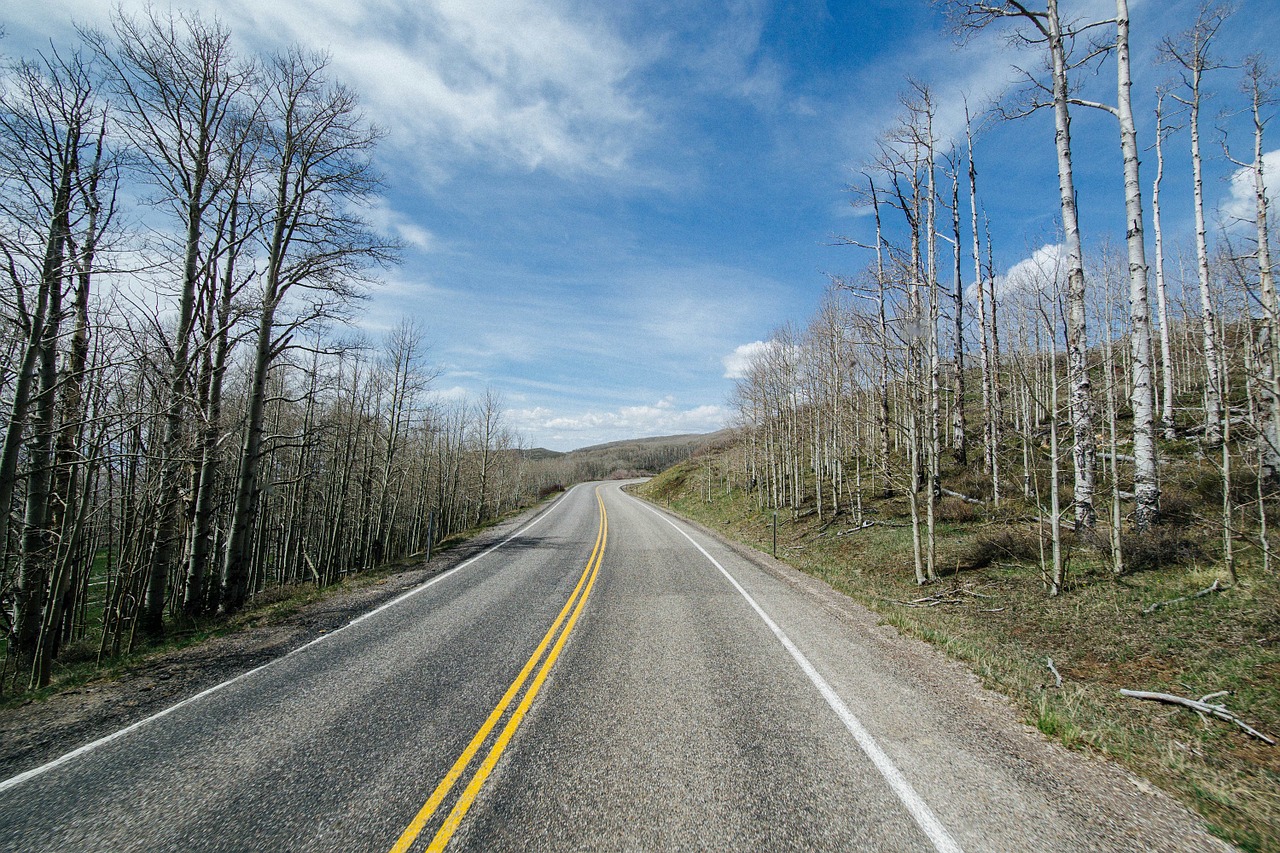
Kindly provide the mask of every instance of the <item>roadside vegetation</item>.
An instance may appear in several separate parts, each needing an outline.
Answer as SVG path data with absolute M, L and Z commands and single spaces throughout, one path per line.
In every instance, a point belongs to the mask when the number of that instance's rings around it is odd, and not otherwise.
M 387 583 L 392 577 L 408 571 L 419 571 L 449 564 L 439 557 L 470 541 L 489 528 L 529 508 L 525 506 L 485 520 L 481 525 L 453 533 L 434 545 L 432 562 L 427 563 L 423 552 L 346 575 L 322 586 L 309 579 L 266 587 L 236 614 L 175 615 L 164 636 L 152 639 L 140 635 L 117 650 L 109 648 L 101 631 L 86 630 L 85 635 L 65 648 L 50 672 L 48 683 L 40 688 L 11 689 L 0 692 L 0 710 L 41 701 L 91 682 L 114 679 L 179 650 L 200 645 L 214 638 L 288 622 L 304 609 L 319 602 L 332 601 Z M 103 600 L 91 597 L 87 606 L 86 625 L 92 626 Z M 552 488 L 542 498 L 554 497 L 561 490 Z M 204 674 L 195 671 L 188 676 L 196 680 Z M 101 554 L 94 571 L 100 571 L 103 560 Z

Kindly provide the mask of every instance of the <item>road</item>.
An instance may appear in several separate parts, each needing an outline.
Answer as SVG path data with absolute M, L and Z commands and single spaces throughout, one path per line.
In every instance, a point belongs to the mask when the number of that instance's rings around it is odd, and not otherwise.
M 1052 746 L 1014 720 L 1006 704 L 925 645 L 905 639 L 817 582 L 725 543 L 623 493 L 616 483 L 576 486 L 504 541 L 339 631 L 73 755 L 0 784 L 0 849 L 9 851 L 719 850 L 999 851 L 1020 850 L 1229 850 L 1199 830 L 1186 812 L 1116 769 Z

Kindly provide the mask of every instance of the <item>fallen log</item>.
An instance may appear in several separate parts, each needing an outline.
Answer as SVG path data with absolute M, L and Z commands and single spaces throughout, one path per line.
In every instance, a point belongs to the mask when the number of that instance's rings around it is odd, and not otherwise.
M 1208 715 L 1236 725 L 1248 734 L 1272 746 L 1276 743 L 1274 739 L 1251 727 L 1223 705 L 1219 704 L 1210 704 L 1207 700 L 1224 695 L 1228 691 L 1221 691 L 1209 694 L 1198 700 L 1165 693 L 1120 689 L 1120 694 L 1127 697 L 1183 706 L 1194 710 L 1202 715 Z
M 1179 597 L 1154 603 L 1143 609 L 1143 615 L 1148 615 L 1153 612 L 1162 607 L 1181 602 L 1200 598 L 1215 592 L 1221 591 L 1226 588 L 1220 585 L 1220 579 L 1215 579 L 1212 585 L 1192 595 Z

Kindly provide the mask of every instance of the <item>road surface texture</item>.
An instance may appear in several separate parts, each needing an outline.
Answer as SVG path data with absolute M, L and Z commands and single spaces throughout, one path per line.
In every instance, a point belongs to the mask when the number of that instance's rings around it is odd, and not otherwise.
M 635 500 L 613 483 L 577 486 L 506 541 L 338 631 L 76 753 L 0 783 L 0 851 L 748 850 L 958 851 L 1229 850 L 1168 798 L 1114 767 L 1048 744 L 958 665 L 896 632 L 820 583 Z

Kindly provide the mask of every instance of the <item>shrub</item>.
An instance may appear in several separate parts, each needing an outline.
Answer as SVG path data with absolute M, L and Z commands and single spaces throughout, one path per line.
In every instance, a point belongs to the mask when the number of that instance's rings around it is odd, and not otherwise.
M 974 460 L 971 453 L 970 463 L 967 467 L 958 470 L 944 481 L 948 488 L 970 497 L 981 500 L 989 500 L 992 495 L 992 488 L 990 475 L 983 471 L 981 460 Z
M 976 521 L 980 516 L 980 507 L 953 496 L 944 496 L 935 509 L 935 515 L 938 521 L 953 523 L 964 523 Z
M 1165 524 L 1155 526 L 1140 532 L 1130 533 L 1123 538 L 1124 559 L 1126 572 L 1132 573 L 1165 567 L 1185 564 L 1205 559 L 1207 553 L 1202 539 L 1191 534 L 1185 527 Z
M 1180 485 L 1171 483 L 1161 486 L 1160 505 L 1161 517 L 1166 523 L 1171 522 L 1185 523 L 1194 520 L 1197 506 L 1201 503 L 1196 494 Z
M 999 560 L 1023 561 L 1037 559 L 1040 553 L 1039 541 L 1034 530 L 1019 528 L 1007 528 L 977 537 L 960 556 L 962 567 L 966 569 L 976 569 L 985 567 Z

